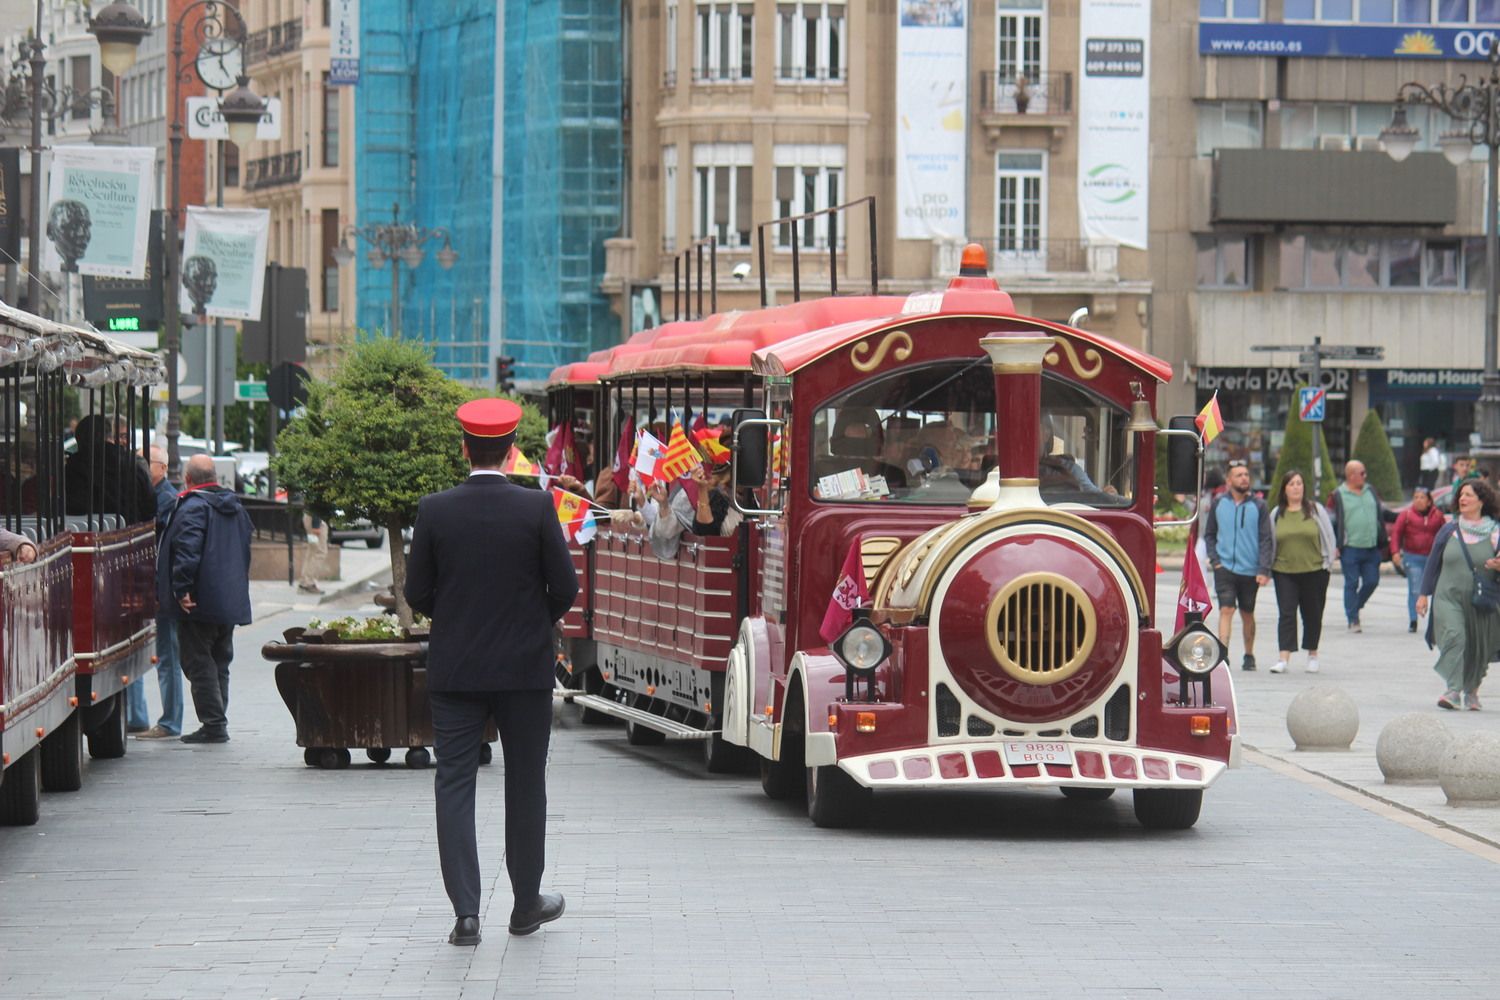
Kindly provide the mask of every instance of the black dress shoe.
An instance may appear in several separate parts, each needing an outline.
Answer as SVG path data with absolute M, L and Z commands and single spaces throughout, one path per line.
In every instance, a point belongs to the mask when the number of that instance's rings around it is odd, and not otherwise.
M 532 905 L 524 909 L 519 906 L 513 909 L 509 924 L 509 930 L 512 935 L 521 936 L 533 933 L 544 923 L 555 920 L 563 914 L 565 907 L 564 897 L 559 893 L 549 893 L 543 892 Z
M 192 744 L 205 743 L 227 743 L 230 738 L 226 731 L 220 730 L 212 730 L 205 727 L 184 735 L 179 738 L 181 742 Z
M 456 919 L 454 927 L 448 939 L 450 944 L 458 946 L 476 946 L 481 942 L 480 923 L 478 916 L 461 916 Z

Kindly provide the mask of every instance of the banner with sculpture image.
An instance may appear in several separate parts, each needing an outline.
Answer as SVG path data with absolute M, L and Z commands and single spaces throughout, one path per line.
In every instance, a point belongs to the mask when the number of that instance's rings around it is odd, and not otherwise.
M 144 147 L 101 147 L 81 146 L 54 146 L 48 176 L 48 205 L 44 219 L 43 264 L 44 269 L 102 277 L 139 279 L 145 276 L 154 180 L 155 149 Z
M 1085 239 L 1145 250 L 1148 238 L 1149 107 L 1151 0 L 1080 0 L 1080 56 L 1078 186 L 1081 226 Z
M 181 311 L 184 315 L 248 319 L 260 319 L 269 227 L 269 211 L 264 209 L 229 209 L 188 206 L 180 280 Z
M 896 117 L 897 235 L 900 239 L 964 238 L 966 225 L 966 177 L 968 40 L 966 0 L 900 0 L 896 58 Z

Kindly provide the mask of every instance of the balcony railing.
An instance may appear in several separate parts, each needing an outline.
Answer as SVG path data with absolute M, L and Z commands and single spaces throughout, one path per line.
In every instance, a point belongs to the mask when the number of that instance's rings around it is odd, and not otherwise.
M 1022 76 L 1001 75 L 999 71 L 991 70 L 980 73 L 980 103 L 982 112 L 1004 114 L 1066 114 L 1072 112 L 1072 74 L 1066 71 L 1046 72 L 1034 79 Z
M 246 168 L 243 188 L 248 191 L 258 190 L 295 183 L 300 179 L 301 167 L 301 151 L 293 151 L 249 161 Z
M 1111 274 L 1116 270 L 1117 250 L 1112 244 L 1096 244 L 1084 239 L 1067 239 L 1014 237 L 981 241 L 988 256 L 991 273 L 998 275 L 1053 274 L 1059 273 L 1088 274 Z
M 287 21 L 253 33 L 249 37 L 246 44 L 246 65 L 252 65 L 273 57 L 295 51 L 300 48 L 302 36 L 302 21 L 297 19 Z

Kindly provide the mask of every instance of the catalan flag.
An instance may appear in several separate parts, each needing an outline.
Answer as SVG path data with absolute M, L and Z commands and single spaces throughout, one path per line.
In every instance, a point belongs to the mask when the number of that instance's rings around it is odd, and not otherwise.
M 710 462 L 717 463 L 728 461 L 731 454 L 730 450 L 722 443 L 720 435 L 720 428 L 703 427 L 694 431 L 694 437 L 700 450 Z
M 516 447 L 512 447 L 500 471 L 505 475 L 524 476 L 530 477 L 539 475 L 539 467 L 528 460 Z
M 1217 399 L 1217 390 L 1214 395 L 1196 417 L 1195 423 L 1200 432 L 1204 444 L 1211 443 L 1222 431 L 1224 426 L 1222 415 Z
M 701 464 L 697 453 L 689 442 L 680 421 L 673 424 L 665 450 L 655 472 L 656 478 L 669 482 L 688 475 L 692 470 Z
M 554 498 L 554 506 L 566 540 L 582 545 L 592 540 L 597 528 L 590 502 L 585 498 L 559 488 L 553 487 L 552 491 Z

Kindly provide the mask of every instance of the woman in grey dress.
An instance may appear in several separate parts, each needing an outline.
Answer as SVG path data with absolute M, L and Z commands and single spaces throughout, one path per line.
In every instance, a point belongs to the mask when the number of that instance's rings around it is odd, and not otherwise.
M 1446 687 L 1438 702 L 1439 708 L 1481 710 L 1478 693 L 1491 661 L 1500 656 L 1500 611 L 1481 611 L 1473 605 L 1474 578 L 1464 554 L 1465 547 L 1476 571 L 1500 582 L 1500 508 L 1493 487 L 1481 480 L 1465 480 L 1456 494 L 1457 517 L 1438 532 L 1423 577 L 1417 609 L 1421 616 L 1432 610 L 1427 629 L 1427 644 L 1440 652 L 1434 668 Z

